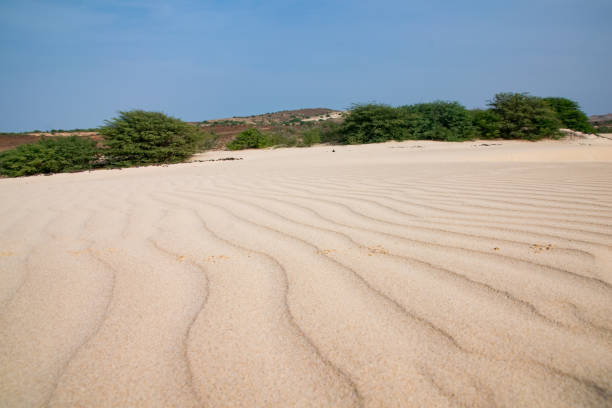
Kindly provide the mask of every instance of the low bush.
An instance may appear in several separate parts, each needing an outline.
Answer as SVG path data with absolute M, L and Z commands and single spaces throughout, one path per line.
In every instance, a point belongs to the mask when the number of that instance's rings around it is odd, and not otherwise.
M 522 93 L 498 93 L 489 104 L 496 115 L 500 118 L 499 129 L 500 137 L 506 139 L 515 139 L 538 140 L 543 138 L 560 136 L 559 130 L 562 124 L 554 110 L 541 98 Z
M 11 150 L 0 153 L 0 174 L 10 177 L 15 177 L 39 174 L 45 174 L 86 170 L 96 167 L 100 154 L 99 150 L 96 146 L 96 142 L 88 138 L 73 136 L 69 137 L 47 138 L 31 144 L 23 144 Z
M 118 117 L 106 122 L 106 125 L 99 129 L 99 133 L 103 136 L 106 148 L 104 152 L 105 157 L 111 166 L 120 167 L 151 164 L 174 163 L 181 162 L 195 153 L 201 146 L 204 136 L 203 132 L 194 126 L 182 121 L 159 112 L 148 112 L 140 110 L 121 112 Z
M 476 133 L 476 137 L 484 139 L 493 139 L 500 138 L 500 127 L 501 119 L 497 113 L 490 109 L 483 110 L 481 109 L 475 109 L 471 111 L 473 125 Z
M 606 126 L 599 126 L 596 128 L 594 128 L 594 132 L 597 133 L 602 133 L 606 134 L 608 133 L 612 133 L 612 126 L 604 125 Z
M 304 147 L 308 147 L 321 142 L 321 131 L 317 128 L 313 128 L 304 131 L 301 136 L 301 142 L 297 146 Z
M 341 127 L 343 127 L 339 123 L 331 121 L 326 121 L 317 125 L 320 133 L 320 143 L 340 143 L 342 139 L 342 135 L 340 132 Z
M 251 128 L 244 131 L 237 135 L 226 147 L 230 150 L 239 150 L 253 148 L 263 148 L 271 146 L 274 144 L 268 135 L 265 134 L 255 128 Z
M 549 97 L 543 99 L 555 112 L 565 128 L 586 133 L 594 133 L 595 130 L 589 122 L 587 115 L 581 110 L 578 103 L 569 99 L 560 97 Z

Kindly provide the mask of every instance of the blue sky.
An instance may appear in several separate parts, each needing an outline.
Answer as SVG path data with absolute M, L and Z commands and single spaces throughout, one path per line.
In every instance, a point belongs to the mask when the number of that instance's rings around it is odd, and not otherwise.
M 588 114 L 612 112 L 612 0 L 554 0 L 375 1 L 198 1 L 118 0 L 68 1 L 0 0 L 0 130 L 7 131 L 98 126 L 121 110 L 140 109 L 161 111 L 191 121 L 309 107 L 347 108 L 353 103 L 374 101 L 396 105 L 435 100 L 457 100 L 469 108 L 482 107 L 495 93 L 505 91 L 527 92 L 541 96 L 564 96 L 578 101 Z

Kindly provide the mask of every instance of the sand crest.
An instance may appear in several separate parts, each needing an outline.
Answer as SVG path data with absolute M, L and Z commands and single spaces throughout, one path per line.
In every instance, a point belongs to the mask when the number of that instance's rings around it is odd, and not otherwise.
M 13 407 L 204 407 L 354 407 L 490 406 L 603 407 L 612 403 L 612 141 L 592 139 L 542 142 L 477 142 L 455 143 L 410 142 L 300 149 L 206 153 L 187 164 L 0 180 L 0 406 Z M 230 155 L 244 160 L 213 161 Z

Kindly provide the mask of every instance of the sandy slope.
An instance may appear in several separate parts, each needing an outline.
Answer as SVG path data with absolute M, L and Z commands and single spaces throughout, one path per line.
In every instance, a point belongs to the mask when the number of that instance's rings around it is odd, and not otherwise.
M 245 160 L 200 162 L 171 166 L 0 180 L 0 407 L 169 407 L 322 407 L 501 406 L 600 407 L 612 405 L 612 142 L 603 140 L 565 142 L 474 142 L 458 144 L 416 142 L 347 147 L 206 153 L 199 161 L 237 155 Z

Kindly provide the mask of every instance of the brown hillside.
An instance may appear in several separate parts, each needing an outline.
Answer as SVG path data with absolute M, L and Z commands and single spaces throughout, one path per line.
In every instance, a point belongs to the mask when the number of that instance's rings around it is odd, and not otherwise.
M 612 124 L 612 113 L 608 113 L 610 114 L 597 115 L 593 115 L 589 117 L 589 121 L 594 125 L 608 125 Z
M 218 123 L 231 124 L 234 122 L 239 122 L 254 125 L 263 125 L 286 124 L 292 121 L 297 122 L 300 120 L 322 115 L 331 114 L 334 110 L 326 108 L 305 108 L 307 109 L 290 110 L 247 116 L 239 116 L 228 118 L 207 120 L 206 123 Z
M 34 143 L 45 137 L 63 137 L 72 136 L 89 137 L 97 141 L 101 140 L 101 137 L 95 132 L 60 132 L 54 133 L 40 132 L 42 133 L 35 132 L 30 133 L 0 133 L 0 152 L 3 151 L 12 149 L 23 144 Z
M 218 136 L 215 147 L 222 148 L 241 132 L 251 127 L 255 127 L 264 132 L 292 132 L 297 130 L 303 121 L 341 121 L 341 112 L 326 108 L 308 108 L 304 109 L 291 110 L 241 117 L 213 119 L 202 122 L 188 122 Z M 33 143 L 44 137 L 56 137 L 75 136 L 90 137 L 95 140 L 101 140 L 101 136 L 95 132 L 32 132 L 28 133 L 0 133 L 0 151 L 12 149 L 22 144 Z

